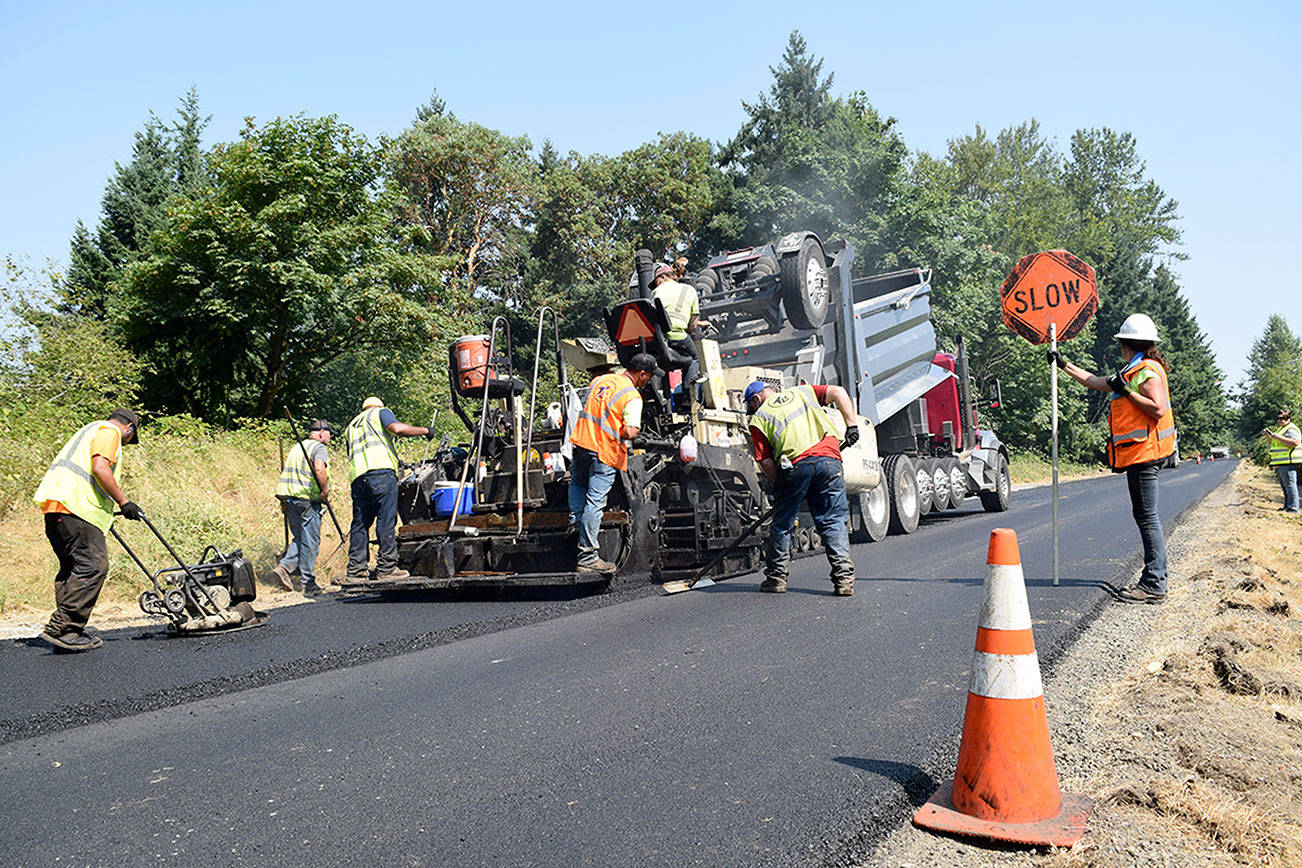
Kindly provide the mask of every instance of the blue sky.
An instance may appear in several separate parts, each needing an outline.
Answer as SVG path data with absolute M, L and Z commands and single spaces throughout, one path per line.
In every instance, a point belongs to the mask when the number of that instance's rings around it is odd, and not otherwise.
M 1289 266 L 1299 229 L 1302 170 L 1291 152 L 1302 137 L 1299 103 L 1302 67 L 1296 41 L 1302 19 L 1297 3 L 1097 2 L 1057 10 L 1044 3 L 782 3 L 526 4 L 193 2 L 43 3 L 0 0 L 0 131 L 0 252 L 64 261 L 76 218 L 94 225 L 104 184 L 151 110 L 167 118 L 185 89 L 194 84 L 210 121 L 208 143 L 234 139 L 246 117 L 332 113 L 371 137 L 402 130 L 435 88 L 461 118 L 582 152 L 616 153 L 680 128 L 717 141 L 731 137 L 744 117 L 740 103 L 766 91 L 791 29 L 800 30 L 841 93 L 862 89 L 880 112 L 895 117 L 909 147 L 935 153 L 979 124 L 992 132 L 1034 117 L 1064 149 L 1077 128 L 1106 126 L 1135 133 L 1150 176 L 1178 201 L 1186 260 L 1173 265 L 1231 383 L 1240 379 L 1247 350 L 1272 311 L 1302 331 L 1302 307 Z

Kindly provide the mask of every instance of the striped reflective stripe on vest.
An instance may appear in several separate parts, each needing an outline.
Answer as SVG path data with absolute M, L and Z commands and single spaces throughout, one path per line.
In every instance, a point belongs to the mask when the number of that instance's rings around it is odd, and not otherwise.
M 1147 437 L 1148 433 L 1147 428 L 1133 430 L 1122 434 L 1116 435 L 1111 438 L 1111 442 L 1115 444 L 1135 440 L 1141 440 Z
M 622 440 L 618 426 L 622 426 L 622 417 L 617 409 L 619 401 L 627 394 L 638 391 L 632 386 L 627 386 L 614 394 L 607 403 L 607 418 L 599 418 L 583 409 L 579 414 L 580 418 L 590 420 L 599 426 L 602 431 L 614 440 Z
M 760 409 L 755 413 L 753 418 L 762 420 L 772 426 L 770 438 L 775 449 L 787 428 L 807 411 L 807 405 L 802 401 L 799 405 L 785 416 L 781 418 L 770 412 Z

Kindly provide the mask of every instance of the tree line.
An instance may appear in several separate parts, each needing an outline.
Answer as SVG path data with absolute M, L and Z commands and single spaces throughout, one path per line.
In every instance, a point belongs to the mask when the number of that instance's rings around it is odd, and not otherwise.
M 745 119 L 732 139 L 717 144 L 686 131 L 662 132 L 652 141 L 614 156 L 576 153 L 458 118 L 435 93 L 403 131 L 371 142 L 334 116 L 248 120 L 237 141 L 201 149 L 206 119 L 193 89 L 181 98 L 173 120 L 151 117 L 105 187 L 99 224 L 74 228 L 69 271 L 57 280 L 51 305 L 21 311 L 40 344 L 61 332 L 80 336 L 125 358 L 114 384 L 152 412 L 189 414 L 220 424 L 276 415 L 282 402 L 339 420 L 353 414 L 360 395 L 379 393 L 401 411 L 422 417 L 447 397 L 447 344 L 459 334 L 482 332 L 493 314 L 509 318 L 520 351 L 516 362 L 531 363 L 533 311 L 544 303 L 558 310 L 568 336 L 600 331 L 600 308 L 625 295 L 635 249 L 646 247 L 667 260 L 683 254 L 698 268 L 716 251 L 758 244 L 799 228 L 854 243 L 860 275 L 910 266 L 931 267 L 936 325 L 944 349 L 965 335 L 979 382 L 1000 381 L 1003 401 L 983 415 L 1016 448 L 1048 451 L 1048 370 L 1042 352 L 1013 335 L 1001 322 L 997 287 L 1015 262 L 1029 251 L 1065 247 L 1095 267 L 1099 278 L 1100 313 L 1082 335 L 1062 347 L 1068 357 L 1098 371 L 1119 365 L 1113 335 L 1127 314 L 1143 310 L 1157 321 L 1172 368 L 1173 403 L 1186 449 L 1225 442 L 1234 425 L 1222 374 L 1170 266 L 1181 258 L 1178 205 L 1149 177 L 1134 136 L 1109 129 L 1078 130 L 1063 149 L 1031 120 L 993 134 L 980 127 L 950 141 L 944 154 L 915 153 L 861 90 L 841 95 L 798 33 L 792 33 L 766 92 L 743 104 Z M 1063 390 L 1063 455 L 1093 461 L 1102 454 L 1104 397 Z M 17 382 L 32 368 L 32 358 L 14 369 Z

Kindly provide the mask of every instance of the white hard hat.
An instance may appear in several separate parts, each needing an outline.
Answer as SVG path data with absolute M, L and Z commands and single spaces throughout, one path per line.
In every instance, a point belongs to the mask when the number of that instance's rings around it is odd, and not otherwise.
M 1149 316 L 1141 313 L 1135 313 L 1126 318 L 1115 338 L 1132 341 L 1139 341 L 1156 343 L 1160 341 L 1155 324 Z
M 379 397 L 372 396 L 365 399 L 362 405 L 362 409 L 365 410 L 375 408 L 382 408 L 384 405 L 382 401 Z

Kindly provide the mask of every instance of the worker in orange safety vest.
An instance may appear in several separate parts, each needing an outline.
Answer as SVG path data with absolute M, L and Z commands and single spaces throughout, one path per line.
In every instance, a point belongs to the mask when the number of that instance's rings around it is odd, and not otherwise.
M 627 449 L 624 442 L 638 435 L 641 427 L 642 399 L 640 390 L 648 385 L 658 369 L 654 357 L 646 353 L 638 353 L 631 357 L 624 370 L 598 376 L 591 382 L 584 410 L 580 412 L 569 441 L 573 448 L 569 492 L 570 524 L 578 533 L 578 571 L 612 573 L 617 566 L 600 558 L 598 548 L 600 527 L 608 495 L 617 473 L 627 469 Z
M 1166 597 L 1168 572 L 1164 532 L 1158 514 L 1158 471 L 1170 461 L 1176 449 L 1176 432 L 1168 385 L 1168 363 L 1155 345 L 1160 340 L 1153 320 L 1145 314 L 1129 315 L 1116 335 L 1126 365 L 1110 378 L 1094 374 L 1067 361 L 1060 352 L 1049 350 L 1048 359 L 1085 387 L 1100 391 L 1113 391 L 1109 407 L 1110 430 L 1106 453 L 1114 472 L 1126 472 L 1133 515 L 1138 526 L 1144 550 L 1144 567 L 1137 584 L 1118 593 L 1117 597 L 1124 602 L 1161 603 Z

